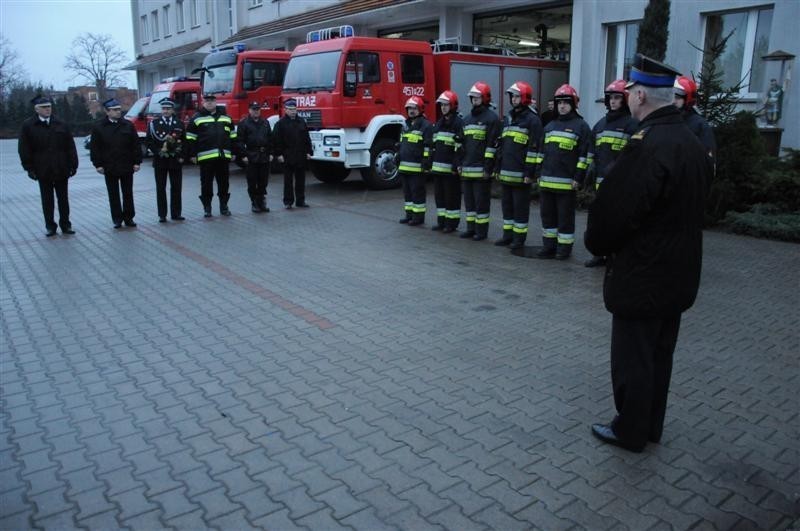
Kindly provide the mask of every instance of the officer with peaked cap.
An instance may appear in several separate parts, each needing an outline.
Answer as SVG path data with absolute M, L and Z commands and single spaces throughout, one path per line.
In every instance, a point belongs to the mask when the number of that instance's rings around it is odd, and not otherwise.
M 68 179 L 76 173 L 78 166 L 78 157 L 74 141 L 70 129 L 67 124 L 52 115 L 52 101 L 38 94 L 31 102 L 36 114 L 23 122 L 18 142 L 18 151 L 21 163 L 28 176 L 39 184 L 42 207 L 48 237 L 54 236 L 59 225 L 63 234 L 74 234 L 71 224 L 68 196 Z M 59 224 L 54 221 L 54 195 L 58 198 Z
M 278 160 L 284 164 L 284 192 L 283 201 L 286 208 L 291 209 L 294 203 L 299 207 L 306 207 L 310 206 L 305 202 L 305 173 L 309 158 L 313 154 L 313 150 L 307 125 L 304 119 L 297 114 L 297 101 L 293 98 L 289 98 L 284 103 L 284 116 L 277 122 L 273 134 L 274 144 L 274 153 L 278 156 Z
M 251 202 L 251 211 L 255 213 L 269 212 L 266 202 L 267 188 L 269 176 L 272 146 L 272 129 L 268 121 L 260 116 L 262 105 L 256 101 L 249 103 L 249 114 L 240 121 L 237 128 L 237 140 L 238 150 L 242 156 L 242 160 L 247 164 L 245 168 L 249 195 Z
M 91 132 L 90 153 L 91 160 L 98 173 L 104 175 L 108 193 L 111 215 L 114 228 L 120 228 L 124 222 L 127 227 L 135 227 L 134 217 L 135 213 L 133 194 L 133 174 L 139 170 L 142 158 L 138 135 L 132 123 L 122 117 L 121 104 L 114 97 L 102 102 L 107 116 L 96 122 Z M 120 192 L 122 197 L 120 202 Z
M 182 207 L 181 195 L 182 187 L 182 166 L 184 159 L 184 124 L 175 115 L 175 102 L 168 98 L 164 98 L 159 101 L 162 111 L 162 116 L 150 122 L 147 133 L 148 146 L 153 155 L 153 161 L 157 198 L 157 209 L 159 222 L 166 222 L 167 210 L 167 199 L 166 186 L 169 179 L 170 191 L 170 199 L 169 203 L 171 219 L 178 221 L 186 219 L 181 215 Z
M 594 255 L 609 256 L 603 290 L 605 306 L 612 315 L 611 356 L 611 377 L 617 414 L 609 424 L 593 424 L 592 434 L 604 442 L 636 452 L 642 451 L 648 442 L 658 443 L 662 436 L 673 359 L 682 313 L 694 304 L 699 285 L 702 257 L 702 231 L 706 183 L 712 176 L 712 165 L 701 143 L 685 124 L 680 112 L 673 104 L 673 83 L 678 72 L 669 66 L 637 53 L 628 85 L 630 113 L 641 123 L 607 174 L 590 209 L 585 241 L 587 247 Z

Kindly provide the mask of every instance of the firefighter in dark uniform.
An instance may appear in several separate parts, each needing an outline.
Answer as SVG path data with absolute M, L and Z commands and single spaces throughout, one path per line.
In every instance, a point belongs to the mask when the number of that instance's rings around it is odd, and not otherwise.
M 411 226 L 423 224 L 425 220 L 426 206 L 426 195 L 425 174 L 428 170 L 432 132 L 432 125 L 424 116 L 424 102 L 419 96 L 412 96 L 405 102 L 405 107 L 408 117 L 403 125 L 399 144 L 397 149 L 398 171 L 403 185 L 405 217 L 399 219 L 400 223 L 406 223 Z
M 156 186 L 158 219 L 162 223 L 166 222 L 167 210 L 167 196 L 166 189 L 168 179 L 170 188 L 170 199 L 169 204 L 170 216 L 172 220 L 181 221 L 185 219 L 181 214 L 182 210 L 182 172 L 184 140 L 184 125 L 175 115 L 175 102 L 167 97 L 159 101 L 162 111 L 162 116 L 149 122 L 147 139 L 149 148 L 153 155 L 153 162 Z
M 437 223 L 431 229 L 449 234 L 457 229 L 460 219 L 461 191 L 458 169 L 461 165 L 463 134 L 463 121 L 457 112 L 458 106 L 458 99 L 456 93 L 446 89 L 437 99 L 442 115 L 433 127 L 431 145 L 431 172 L 434 177 L 434 192 L 437 211 Z
M 213 182 L 216 178 L 221 215 L 231 216 L 228 206 L 229 197 L 229 162 L 232 157 L 232 145 L 238 135 L 230 117 L 226 115 L 223 109 L 217 107 L 215 94 L 206 92 L 203 96 L 202 109 L 194 115 L 187 125 L 186 139 L 192 162 L 200 166 L 201 190 L 200 199 L 203 205 L 205 217 L 212 217 Z
M 532 103 L 532 87 L 527 83 L 518 80 L 507 89 L 512 109 L 505 118 L 501 135 L 498 143 L 495 173 L 502 186 L 503 236 L 494 243 L 499 246 L 508 246 L 512 249 L 519 249 L 523 247 L 527 237 L 530 207 L 530 185 L 535 178 L 541 158 L 540 147 L 542 136 L 542 127 L 539 118 L 529 107 Z
M 460 235 L 461 238 L 471 238 L 477 242 L 487 238 L 490 219 L 491 187 L 491 175 L 495 159 L 496 147 L 501 128 L 501 124 L 497 115 L 491 108 L 491 90 L 489 84 L 479 81 L 472 86 L 468 94 L 472 107 L 470 114 L 464 120 L 464 132 L 462 166 L 459 171 L 462 181 L 467 230 Z
M 309 159 L 313 151 L 307 124 L 303 118 L 297 115 L 297 103 L 295 99 L 289 97 L 284 103 L 285 114 L 276 124 L 273 134 L 274 153 L 278 157 L 278 161 L 284 164 L 284 189 L 283 202 L 286 209 L 291 209 L 294 204 L 299 207 L 305 208 L 309 207 L 305 199 L 305 174 Z
M 266 202 L 266 198 L 272 152 L 271 142 L 272 130 L 268 121 L 260 116 L 262 105 L 255 101 L 249 104 L 249 115 L 239 122 L 237 130 L 239 150 L 244 156 L 242 160 L 246 163 L 246 175 L 249 195 L 251 202 L 251 209 L 253 213 L 269 212 Z
M 632 69 L 629 90 L 629 103 L 633 116 L 640 120 L 639 128 L 607 174 L 590 209 L 585 241 L 587 248 L 596 255 L 608 256 L 603 292 L 605 306 L 613 315 L 611 345 L 611 375 L 617 415 L 610 424 L 594 424 L 591 432 L 604 442 L 637 452 L 642 451 L 648 441 L 658 443 L 662 436 L 673 357 L 682 313 L 693 305 L 699 286 L 702 257 L 702 232 L 706 181 L 712 177 L 712 164 L 702 144 L 686 125 L 679 110 L 672 105 L 672 86 L 677 70 L 637 53 Z
M 135 213 L 133 193 L 133 174 L 139 170 L 142 158 L 138 135 L 132 123 L 122 117 L 121 105 L 116 99 L 112 98 L 102 102 L 107 116 L 95 123 L 91 132 L 90 151 L 90 159 L 97 171 L 104 176 L 108 194 L 112 219 L 115 228 L 120 228 L 123 222 L 127 227 L 135 227 L 134 217 Z M 120 201 L 120 191 L 122 196 L 122 201 Z
M 22 125 L 18 142 L 18 152 L 22 166 L 30 178 L 38 182 L 47 237 L 54 236 L 59 225 L 63 234 L 74 234 L 70 220 L 70 213 L 68 195 L 68 179 L 76 173 L 78 166 L 78 157 L 71 131 L 67 124 L 52 115 L 52 100 L 38 94 L 32 101 L 36 115 L 25 120 Z M 59 216 L 59 222 L 57 226 L 54 217 L 55 196 L 57 197 Z
M 576 189 L 582 186 L 588 164 L 588 154 L 591 137 L 591 129 L 577 112 L 579 97 L 574 88 L 566 83 L 556 90 L 554 98 L 559 115 L 544 128 L 543 156 L 541 174 L 539 179 L 540 197 L 540 208 L 543 232 L 543 246 L 537 256 L 541 258 L 556 258 L 562 260 L 569 258 L 575 239 L 575 213 Z
M 678 109 L 682 111 L 682 115 L 689 129 L 700 139 L 701 143 L 705 146 L 707 154 L 714 160 L 716 156 L 716 143 L 712 128 L 699 112 L 696 107 L 697 95 L 697 84 L 691 79 L 685 76 L 680 76 L 676 78 L 674 85 L 674 104 Z
M 604 95 L 605 105 L 608 111 L 606 115 L 597 122 L 592 130 L 588 159 L 589 167 L 594 166 L 594 173 L 595 189 L 599 188 L 604 178 L 605 174 L 627 144 L 631 136 L 637 129 L 638 121 L 631 116 L 627 103 L 627 93 L 625 89 L 626 81 L 617 79 L 606 87 Z M 595 267 L 605 264 L 606 258 L 602 256 L 595 256 L 583 264 L 587 267 Z

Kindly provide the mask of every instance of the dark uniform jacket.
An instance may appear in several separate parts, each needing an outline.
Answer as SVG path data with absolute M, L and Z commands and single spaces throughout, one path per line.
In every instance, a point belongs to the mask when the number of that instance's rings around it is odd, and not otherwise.
M 397 151 L 397 156 L 399 163 L 399 171 L 405 173 L 421 173 L 429 170 L 430 162 L 430 148 L 432 136 L 432 125 L 424 116 L 420 115 L 412 119 L 408 117 L 403 125 L 400 141 Z
M 685 109 L 683 112 L 683 117 L 688 127 L 698 138 L 705 147 L 708 154 L 715 160 L 716 154 L 716 143 L 712 128 L 704 118 L 694 109 Z
M 198 163 L 224 158 L 230 160 L 232 156 L 232 143 L 237 139 L 237 133 L 233 125 L 231 118 L 218 108 L 212 113 L 203 108 L 191 118 L 187 126 L 185 135 L 190 157 L 196 157 Z
M 283 156 L 285 164 L 292 166 L 306 167 L 307 163 L 307 159 L 306 155 L 313 155 L 313 150 L 307 125 L 304 119 L 299 117 L 291 118 L 285 115 L 276 124 L 273 134 L 273 149 L 276 156 Z
M 552 192 L 569 192 L 573 190 L 572 185 L 573 180 L 582 186 L 588 166 L 588 155 L 591 138 L 591 130 L 587 123 L 574 111 L 560 116 L 548 123 L 544 130 L 543 157 L 539 185 L 540 189 Z
M 66 179 L 74 175 L 78 167 L 78 158 L 74 140 L 67 124 L 51 115 L 49 125 L 42 122 L 37 115 L 24 121 L 21 130 L 18 142 L 18 153 L 24 170 L 31 173 L 39 180 L 53 181 Z
M 248 158 L 248 163 L 259 164 L 268 164 L 270 155 L 272 151 L 271 143 L 272 131 L 270 124 L 266 119 L 260 118 L 256 120 L 249 116 L 247 116 L 240 121 L 237 130 L 237 139 L 240 153 Z
M 431 143 L 431 172 L 435 174 L 456 175 L 457 168 L 461 166 L 463 134 L 463 119 L 454 111 L 440 118 L 433 127 Z
M 543 130 L 538 116 L 528 106 L 522 106 L 511 110 L 504 120 L 503 128 L 498 143 L 495 171 L 499 176 L 500 181 L 508 185 L 522 185 L 525 178 L 535 179 L 538 167 L 541 162 L 541 154 L 540 150 Z
M 599 186 L 611 165 L 617 158 L 630 139 L 630 136 L 638 130 L 638 120 L 632 117 L 628 109 L 620 109 L 616 111 L 609 111 L 605 117 L 601 118 L 593 128 L 587 160 L 590 166 L 594 163 L 595 171 L 595 184 Z
M 485 175 L 490 175 L 494 166 L 497 142 L 501 129 L 501 124 L 499 118 L 495 112 L 484 105 L 472 108 L 470 113 L 464 120 L 464 133 L 461 178 L 466 179 L 483 179 Z
M 670 105 L 656 110 L 645 118 L 607 175 L 590 209 L 585 240 L 586 248 L 595 255 L 609 257 L 604 284 L 604 299 L 606 307 L 612 314 L 625 318 L 668 318 L 688 309 L 694 302 L 699 285 L 702 256 L 702 232 L 706 180 L 711 178 L 712 167 L 701 143 L 687 128 L 678 109 Z
M 149 149 L 153 154 L 153 165 L 159 167 L 177 168 L 181 166 L 180 160 L 187 156 L 184 152 L 185 145 L 184 132 L 184 126 L 180 119 L 173 116 L 168 122 L 163 116 L 151 121 L 148 127 L 147 141 Z M 166 152 L 162 150 L 166 143 Z
M 141 165 L 142 157 L 138 135 L 132 123 L 122 117 L 115 123 L 105 117 L 96 122 L 91 132 L 90 157 L 93 166 L 97 168 L 103 167 L 106 175 L 111 174 L 117 175 L 133 173 L 133 165 Z

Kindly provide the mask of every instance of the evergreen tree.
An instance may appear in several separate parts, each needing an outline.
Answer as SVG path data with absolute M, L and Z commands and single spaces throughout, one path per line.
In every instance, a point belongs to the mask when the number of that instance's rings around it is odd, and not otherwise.
M 670 0 L 650 0 L 644 12 L 644 18 L 638 34 L 636 51 L 658 61 L 664 61 L 666 55 L 668 34 L 669 34 L 668 28 L 670 13 Z
M 722 86 L 723 74 L 720 62 L 720 58 L 724 52 L 729 39 L 736 30 L 733 30 L 724 37 L 714 42 L 707 43 L 707 49 L 702 49 L 691 43 L 693 47 L 703 53 L 703 59 L 702 70 L 695 79 L 698 85 L 697 106 L 701 113 L 713 127 L 717 127 L 731 120 L 736 112 L 743 80 L 731 87 Z

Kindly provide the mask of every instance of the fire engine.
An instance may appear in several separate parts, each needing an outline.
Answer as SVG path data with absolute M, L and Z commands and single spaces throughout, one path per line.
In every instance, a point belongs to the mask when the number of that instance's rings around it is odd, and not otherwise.
M 201 91 L 200 79 L 196 77 L 172 77 L 165 79 L 159 84 L 155 86 L 151 94 L 146 113 L 148 123 L 161 115 L 161 108 L 160 101 L 168 97 L 175 102 L 175 116 L 185 123 L 192 117 L 199 107 Z
M 411 96 L 420 96 L 426 104 L 425 113 L 432 120 L 436 119 L 435 99 L 446 88 L 464 96 L 474 82 L 480 80 L 490 84 L 501 114 L 509 104 L 504 97 L 504 90 L 516 80 L 528 81 L 534 88 L 536 96 L 551 95 L 568 77 L 568 66 L 562 62 L 514 56 L 501 49 L 461 44 L 457 41 L 444 41 L 431 45 L 425 42 L 355 36 L 352 26 L 340 26 L 309 32 L 305 43 L 297 46 L 292 52 L 283 85 L 282 98 L 296 98 L 299 113 L 309 124 L 314 151 L 310 170 L 322 182 L 339 182 L 345 179 L 353 168 L 358 168 L 367 186 L 373 189 L 387 189 L 399 185 L 394 159 L 396 147 L 405 118 L 404 103 Z
M 229 48 L 215 50 L 206 56 L 200 69 L 201 75 L 202 93 L 215 93 L 217 104 L 225 107 L 227 113 L 235 123 L 248 115 L 248 106 L 251 101 L 259 101 L 262 105 L 262 113 L 268 117 L 278 115 L 281 89 L 287 64 L 292 53 L 286 51 L 264 50 L 247 50 L 243 44 L 237 44 Z M 277 117 L 270 120 L 274 126 Z

